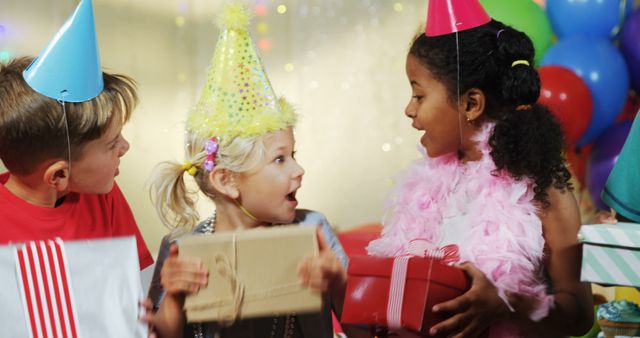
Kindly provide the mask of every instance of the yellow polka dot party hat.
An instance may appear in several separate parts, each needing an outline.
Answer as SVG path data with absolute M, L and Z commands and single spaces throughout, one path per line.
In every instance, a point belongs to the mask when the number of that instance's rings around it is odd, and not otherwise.
M 189 115 L 187 122 L 187 130 L 204 138 L 217 137 L 222 139 L 227 138 L 256 136 L 283 129 L 295 123 L 296 115 L 284 99 L 277 99 L 248 30 L 251 17 L 246 6 L 239 3 L 226 3 L 218 21 L 220 35 L 207 76 L 205 86 L 198 102 Z

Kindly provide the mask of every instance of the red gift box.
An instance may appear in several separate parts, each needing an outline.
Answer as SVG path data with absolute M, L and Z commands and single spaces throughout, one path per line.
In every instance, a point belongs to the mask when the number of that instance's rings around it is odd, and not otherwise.
M 449 315 L 431 312 L 433 306 L 460 296 L 470 288 L 470 280 L 461 269 L 442 264 L 438 259 L 421 257 L 407 256 L 392 258 L 365 256 L 351 256 L 348 271 L 348 280 L 341 322 L 352 324 L 364 324 L 393 329 L 401 328 L 421 332 L 426 335 L 432 326 L 445 319 Z

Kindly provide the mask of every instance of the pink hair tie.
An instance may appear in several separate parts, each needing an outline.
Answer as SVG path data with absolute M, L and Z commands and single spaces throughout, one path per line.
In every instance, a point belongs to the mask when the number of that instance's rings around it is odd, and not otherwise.
M 204 164 L 204 168 L 208 171 L 212 171 L 215 166 L 215 162 L 220 140 L 218 137 L 214 136 L 205 142 L 204 149 L 207 154 Z

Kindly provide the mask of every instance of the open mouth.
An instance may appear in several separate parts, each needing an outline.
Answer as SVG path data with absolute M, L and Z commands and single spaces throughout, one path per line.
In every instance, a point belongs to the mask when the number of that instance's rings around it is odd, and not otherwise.
M 286 195 L 286 199 L 289 201 L 293 202 L 297 202 L 296 195 L 296 191 L 294 191 Z

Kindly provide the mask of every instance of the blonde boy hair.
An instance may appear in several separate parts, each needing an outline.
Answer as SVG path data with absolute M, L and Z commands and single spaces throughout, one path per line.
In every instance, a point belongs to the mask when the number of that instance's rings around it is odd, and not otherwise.
M 157 165 L 151 177 L 150 184 L 150 197 L 163 224 L 171 229 L 179 229 L 190 230 L 197 224 L 199 217 L 196 207 L 196 191 L 189 190 L 184 179 L 185 173 L 188 169 L 183 163 L 171 162 L 167 161 Z M 239 137 L 222 139 L 217 152 L 216 161 L 216 167 L 227 169 L 235 173 L 244 173 L 250 171 L 258 166 L 265 157 L 265 141 L 274 133 L 268 133 L 262 135 L 250 137 Z M 200 137 L 193 133 L 186 133 L 186 162 L 188 167 L 192 166 L 197 170 L 193 176 L 200 191 L 215 202 L 216 194 L 209 180 L 209 171 L 204 169 L 204 163 L 207 155 L 204 150 L 204 146 L 207 139 Z
M 49 159 L 69 159 L 66 129 L 64 123 L 62 103 L 36 92 L 24 81 L 23 72 L 33 61 L 33 57 L 21 57 L 0 65 L 0 139 L 0 157 L 9 171 L 14 175 L 23 176 L 33 173 L 39 164 Z M 77 103 L 64 102 L 67 118 L 69 138 L 71 147 L 71 160 L 81 159 L 83 147 L 90 141 L 100 138 L 106 131 L 114 118 L 122 124 L 128 121 L 137 103 L 136 86 L 134 80 L 124 75 L 103 73 L 104 89 L 98 96 L 88 101 Z

